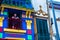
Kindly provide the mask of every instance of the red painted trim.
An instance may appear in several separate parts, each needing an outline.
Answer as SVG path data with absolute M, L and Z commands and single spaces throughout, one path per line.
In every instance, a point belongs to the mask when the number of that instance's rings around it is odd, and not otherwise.
M 27 34 L 32 34 L 32 30 L 27 30 Z
M 2 26 L 1 28 L 0 26 L 0 32 L 4 31 L 3 30 Z

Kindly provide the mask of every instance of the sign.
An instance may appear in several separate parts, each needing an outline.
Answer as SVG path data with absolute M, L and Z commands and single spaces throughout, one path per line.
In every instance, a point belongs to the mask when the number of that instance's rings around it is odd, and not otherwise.
M 3 3 L 1 3 L 7 5 L 11 6 L 15 6 L 25 8 L 32 9 L 33 8 L 31 2 L 32 1 L 29 1 L 25 0 L 27 1 L 23 0 L 3 0 Z

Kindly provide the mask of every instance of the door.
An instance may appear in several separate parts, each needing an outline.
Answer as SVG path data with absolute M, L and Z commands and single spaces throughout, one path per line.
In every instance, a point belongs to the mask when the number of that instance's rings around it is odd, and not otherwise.
M 48 29 L 47 20 L 43 19 L 40 19 L 36 18 L 36 23 L 37 27 L 38 39 L 39 40 L 50 40 L 50 37 Z

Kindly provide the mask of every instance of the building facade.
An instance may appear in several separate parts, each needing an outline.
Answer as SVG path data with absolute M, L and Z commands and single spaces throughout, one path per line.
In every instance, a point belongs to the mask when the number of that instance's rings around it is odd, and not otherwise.
M 0 18 L 0 38 L 7 39 L 12 39 L 16 40 L 14 39 L 21 40 L 34 40 L 34 20 L 32 15 L 34 11 L 33 7 L 31 3 L 31 0 L 3 0 L 1 4 Z

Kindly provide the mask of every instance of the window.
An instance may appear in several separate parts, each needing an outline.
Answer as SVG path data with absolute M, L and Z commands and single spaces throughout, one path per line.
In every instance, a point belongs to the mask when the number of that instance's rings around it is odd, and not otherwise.
M 8 10 L 7 13 L 8 11 L 8 18 L 7 16 L 8 22 L 8 27 L 6 28 L 15 29 L 22 29 L 22 21 L 21 19 L 22 15 L 21 17 L 22 14 L 20 10 L 17 10 L 9 8 L 4 8 Z M 6 11 L 5 10 L 5 12 L 6 12 Z M 17 11 L 17 12 L 16 13 L 16 11 Z
M 9 0 L 8 4 L 11 4 L 11 0 Z
M 4 3 L 7 4 L 8 4 L 8 0 L 5 0 Z
M 20 6 L 22 6 L 22 2 L 20 2 Z
M 14 1 L 12 1 L 14 6 L 15 4 L 16 6 L 16 2 Z
M 19 2 L 17 2 L 17 6 L 19 6 Z

